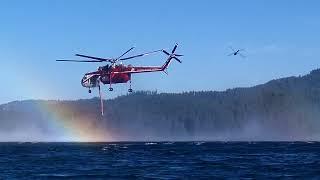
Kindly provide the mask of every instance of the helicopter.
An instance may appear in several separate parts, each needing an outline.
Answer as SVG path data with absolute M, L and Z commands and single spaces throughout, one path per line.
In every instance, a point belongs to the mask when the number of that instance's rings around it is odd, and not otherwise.
M 227 55 L 229 56 L 234 55 L 234 56 L 238 55 L 243 58 L 246 58 L 246 56 L 239 52 L 244 51 L 246 50 L 244 49 L 239 49 L 235 50 L 234 48 L 230 47 L 229 47 L 233 52 Z
M 162 71 L 166 73 L 166 70 L 173 59 L 181 63 L 183 62 L 178 58 L 184 55 L 174 53 L 179 45 L 175 43 L 175 45 L 170 53 L 163 49 L 148 52 L 128 57 L 123 57 L 129 52 L 135 48 L 133 47 L 131 48 L 118 57 L 116 58 L 104 58 L 79 54 L 74 54 L 76 56 L 89 59 L 91 60 L 81 60 L 63 59 L 59 59 L 55 61 L 70 62 L 93 63 L 99 63 L 104 62 L 111 63 L 103 66 L 99 66 L 96 71 L 86 73 L 81 80 L 81 85 L 84 87 L 89 89 L 88 92 L 91 93 L 91 89 L 98 87 L 100 102 L 101 114 L 104 115 L 103 101 L 102 97 L 101 88 L 101 83 L 105 85 L 109 83 L 109 91 L 113 91 L 112 85 L 114 84 L 125 83 L 129 82 L 130 84 L 128 91 L 129 93 L 133 91 L 131 87 L 131 75 L 138 73 L 157 72 Z M 119 62 L 148 55 L 160 52 L 162 52 L 168 56 L 165 62 L 162 66 L 140 66 L 124 65 Z

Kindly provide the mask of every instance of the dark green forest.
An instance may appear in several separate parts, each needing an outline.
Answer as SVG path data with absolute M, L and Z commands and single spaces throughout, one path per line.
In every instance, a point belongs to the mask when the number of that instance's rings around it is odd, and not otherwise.
M 236 88 L 223 91 L 210 91 L 175 93 L 159 93 L 152 91 L 137 92 L 105 101 L 105 117 L 100 116 L 99 102 L 98 98 L 73 101 L 45 101 L 39 100 L 17 101 L 6 104 L 0 105 L 0 135 L 6 134 L 9 136 L 11 132 L 34 128 L 44 137 L 57 133 L 46 123 L 45 119 L 51 118 L 53 112 L 71 123 L 85 123 L 88 127 L 105 131 L 111 134 L 115 140 L 213 140 L 220 140 L 227 141 L 231 140 L 248 141 L 262 140 L 269 141 L 320 140 L 320 70 L 315 70 L 304 76 L 284 78 L 270 81 L 264 84 L 246 88 Z M 43 112 L 44 105 L 50 112 Z

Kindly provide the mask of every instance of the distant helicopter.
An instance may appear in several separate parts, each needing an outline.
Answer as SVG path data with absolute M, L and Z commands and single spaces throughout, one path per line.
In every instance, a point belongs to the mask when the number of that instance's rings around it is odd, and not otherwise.
M 246 56 L 239 52 L 246 51 L 243 49 L 239 49 L 237 50 L 233 49 L 235 48 L 229 47 L 233 52 L 227 55 L 229 56 L 234 55 L 234 56 L 238 55 L 243 58 L 246 58 Z
M 81 85 L 86 88 L 89 88 L 88 92 L 91 93 L 91 88 L 98 87 L 100 99 L 101 107 L 101 113 L 103 116 L 104 112 L 103 103 L 101 91 L 100 83 L 105 84 L 109 84 L 109 91 L 113 91 L 112 84 L 125 83 L 129 81 L 130 85 L 128 92 L 132 92 L 131 85 L 131 74 L 140 73 L 153 72 L 162 71 L 166 73 L 166 70 L 170 63 L 172 59 L 177 60 L 180 64 L 182 61 L 178 57 L 184 56 L 180 54 L 174 54 L 179 44 L 175 44 L 175 45 L 170 53 L 163 49 L 149 52 L 123 58 L 124 55 L 131 51 L 134 47 L 131 48 L 124 53 L 120 56 L 116 58 L 104 58 L 84 55 L 80 54 L 76 54 L 76 56 L 91 59 L 93 60 L 72 60 L 60 59 L 55 61 L 74 62 L 87 62 L 91 63 L 102 62 L 107 62 L 111 63 L 104 66 L 98 67 L 97 71 L 86 73 L 83 77 L 81 81 Z M 165 62 L 162 66 L 137 66 L 118 64 L 118 62 L 148 55 L 154 53 L 158 52 L 162 52 L 168 56 L 167 60 Z

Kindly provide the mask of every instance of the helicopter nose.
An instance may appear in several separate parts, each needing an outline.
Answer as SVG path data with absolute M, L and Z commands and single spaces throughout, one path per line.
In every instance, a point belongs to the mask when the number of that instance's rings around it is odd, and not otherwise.
M 88 86 L 87 85 L 87 79 L 86 75 L 84 76 L 83 77 L 81 81 L 81 85 L 84 87 Z
M 91 85 L 90 76 L 86 75 L 84 75 L 81 81 L 81 85 L 84 87 L 88 87 L 87 88 L 91 87 Z

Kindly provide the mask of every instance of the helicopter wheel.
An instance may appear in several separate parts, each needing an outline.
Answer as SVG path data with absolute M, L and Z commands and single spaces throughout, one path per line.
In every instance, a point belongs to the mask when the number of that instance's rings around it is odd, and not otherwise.
M 88 91 L 88 93 L 91 93 L 92 92 L 90 88 Z
M 129 94 L 130 93 L 134 91 L 130 88 L 131 89 L 128 89 Z
M 112 89 L 110 86 L 109 91 L 113 91 L 113 87 Z

